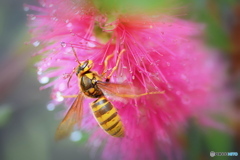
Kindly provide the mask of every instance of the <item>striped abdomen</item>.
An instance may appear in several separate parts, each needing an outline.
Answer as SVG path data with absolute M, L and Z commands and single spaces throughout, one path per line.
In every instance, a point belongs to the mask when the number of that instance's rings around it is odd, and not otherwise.
M 92 110 L 95 117 L 98 123 L 101 127 L 103 129 L 110 135 L 116 137 L 123 137 L 124 135 L 124 128 L 120 119 L 120 117 L 117 113 L 117 111 L 115 107 L 106 99 L 107 98 L 103 96 L 101 97 L 92 103 L 91 104 Z

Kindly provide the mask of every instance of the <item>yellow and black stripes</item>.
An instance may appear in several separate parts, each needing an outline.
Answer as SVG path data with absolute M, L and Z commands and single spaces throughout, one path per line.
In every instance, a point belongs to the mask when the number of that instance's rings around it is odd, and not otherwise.
M 95 117 L 100 126 L 110 135 L 116 137 L 123 137 L 124 135 L 124 129 L 121 121 L 116 109 L 106 98 L 106 97 L 103 96 L 101 97 L 92 103 L 91 104 L 92 110 Z
M 101 80 L 101 78 L 97 73 L 90 70 L 92 68 L 93 64 L 92 60 L 88 60 L 79 64 L 79 65 L 76 70 L 76 73 L 78 77 L 79 81 L 79 85 L 80 89 L 84 95 L 90 98 L 98 98 L 97 100 L 92 103 L 91 104 L 92 111 L 94 116 L 101 128 L 105 130 L 105 132 L 112 136 L 117 137 L 123 137 L 124 135 L 124 128 L 116 109 L 111 103 L 107 100 L 102 91 L 98 86 L 97 82 Z

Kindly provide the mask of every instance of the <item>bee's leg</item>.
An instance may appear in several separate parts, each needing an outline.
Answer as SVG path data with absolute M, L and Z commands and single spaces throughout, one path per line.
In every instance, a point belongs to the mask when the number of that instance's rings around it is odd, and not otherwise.
M 79 95 L 61 95 L 61 97 L 66 98 L 75 98 Z
M 166 92 L 164 91 L 161 91 L 157 92 L 148 92 L 140 94 L 121 94 L 115 93 L 115 95 L 120 97 L 127 98 L 136 98 L 147 95 L 156 94 L 163 94 Z
M 116 64 L 112 69 L 111 73 L 107 76 L 106 81 L 107 82 L 109 82 L 112 75 L 117 68 L 119 64 L 121 56 L 125 51 L 125 49 L 122 49 L 118 56 Z

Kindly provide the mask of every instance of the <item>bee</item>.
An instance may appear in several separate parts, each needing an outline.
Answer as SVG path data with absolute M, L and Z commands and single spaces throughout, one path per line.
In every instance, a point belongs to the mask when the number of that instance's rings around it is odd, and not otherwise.
M 88 60 L 81 62 L 77 59 L 79 65 L 75 68 L 75 72 L 78 78 L 78 85 L 80 90 L 79 94 L 75 96 L 76 98 L 64 118 L 59 125 L 56 132 L 55 138 L 58 140 L 67 137 L 72 131 L 75 124 L 80 124 L 82 119 L 83 111 L 83 103 L 84 97 L 94 98 L 97 99 L 93 102 L 89 104 L 94 117 L 101 128 L 108 134 L 114 137 L 124 137 L 125 133 L 125 129 L 116 108 L 114 106 L 106 97 L 104 93 L 108 93 L 109 95 L 113 95 L 121 97 L 135 98 L 141 96 L 149 94 L 158 94 L 164 92 L 150 92 L 142 94 L 136 94 L 132 92 L 129 85 L 110 83 L 110 78 L 113 73 L 116 69 L 119 62 L 120 56 L 125 50 L 122 50 L 119 54 L 116 64 L 112 71 L 104 82 L 101 77 L 97 72 L 91 71 L 94 65 L 93 60 Z M 75 57 L 77 58 L 76 52 L 73 49 Z M 108 60 L 111 55 L 105 59 Z M 107 61 L 104 65 L 107 66 Z

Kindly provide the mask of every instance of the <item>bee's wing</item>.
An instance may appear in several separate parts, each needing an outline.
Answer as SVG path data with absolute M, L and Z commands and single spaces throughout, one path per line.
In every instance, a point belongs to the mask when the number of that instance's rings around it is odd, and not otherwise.
M 164 89 L 163 91 L 161 91 L 145 92 L 145 93 L 138 88 L 133 85 L 128 84 L 112 83 L 107 82 L 97 81 L 97 86 L 103 91 L 106 96 L 112 96 L 124 98 L 135 98 L 140 97 L 145 95 L 158 94 L 163 94 L 165 93 Z
M 125 98 L 135 98 L 140 96 L 138 95 L 141 95 L 133 85 L 124 84 L 112 83 L 99 81 L 98 80 L 97 85 L 104 93 L 105 94 L 108 96 L 115 96 Z
M 68 111 L 64 118 L 61 122 L 58 127 L 55 135 L 55 139 L 58 140 L 62 139 L 68 136 L 72 131 L 75 124 L 77 123 L 81 124 L 83 109 L 82 111 L 83 99 L 84 97 L 82 93 L 79 93 L 77 97 Z

